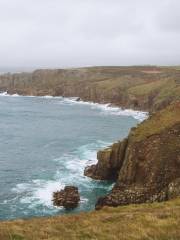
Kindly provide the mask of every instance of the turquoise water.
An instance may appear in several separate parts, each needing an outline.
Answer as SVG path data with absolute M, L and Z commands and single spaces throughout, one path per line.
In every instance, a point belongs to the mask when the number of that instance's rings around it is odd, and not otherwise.
M 112 187 L 112 183 L 91 180 L 83 175 L 84 167 L 96 162 L 96 152 L 115 141 L 121 139 L 127 135 L 130 128 L 138 123 L 140 119 L 144 119 L 144 114 L 131 111 L 125 111 L 105 105 L 77 102 L 72 99 L 41 97 L 29 97 L 7 96 L 1 93 L 0 100 L 0 195 L 0 219 L 28 218 L 34 216 L 44 216 L 92 210 L 98 197 L 107 193 Z M 79 207 L 71 211 L 67 211 L 62 208 L 54 208 L 51 200 L 53 191 L 61 189 L 68 184 L 74 185 L 79 188 L 81 199 Z

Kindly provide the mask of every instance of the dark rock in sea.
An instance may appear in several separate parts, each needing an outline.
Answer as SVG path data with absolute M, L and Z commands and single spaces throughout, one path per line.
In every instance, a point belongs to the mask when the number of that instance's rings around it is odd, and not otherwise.
M 62 206 L 66 208 L 67 209 L 72 209 L 78 206 L 78 204 L 80 200 L 80 196 L 78 190 L 78 188 L 73 186 L 66 186 L 63 190 L 59 191 L 53 193 L 53 205 L 56 206 Z
M 79 102 L 80 100 L 81 102 L 81 98 L 79 97 L 75 100 Z

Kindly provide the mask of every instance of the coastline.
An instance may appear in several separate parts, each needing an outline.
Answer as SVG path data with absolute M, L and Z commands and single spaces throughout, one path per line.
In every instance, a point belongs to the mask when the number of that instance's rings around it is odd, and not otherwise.
M 26 73 L 5 74 L 0 76 L 0 91 L 3 92 L 7 91 L 9 94 L 13 94 L 37 96 L 62 96 L 67 97 L 78 96 L 84 101 L 94 102 L 104 104 L 110 103 L 124 109 L 130 109 L 142 111 L 147 111 L 151 113 L 162 109 L 173 101 L 179 99 L 180 92 L 179 83 L 180 71 L 172 68 L 149 66 L 115 67 L 95 67 L 71 69 L 48 69 L 36 70 L 32 72 Z
M 132 109 L 147 109 L 150 113 L 150 117 L 131 132 L 128 141 L 130 144 L 127 149 L 125 159 L 123 156 L 123 169 L 121 169 L 120 180 L 125 184 L 123 186 L 119 186 L 119 178 L 115 186 L 120 189 L 113 189 L 112 193 L 107 196 L 99 202 L 99 205 L 104 207 L 106 212 L 106 206 L 114 206 L 133 203 L 138 203 L 160 201 L 167 201 L 167 198 L 163 198 L 168 194 L 172 194 L 169 191 L 169 186 L 174 189 L 179 186 L 176 182 L 178 175 L 173 173 L 180 168 L 179 166 L 173 167 L 170 161 L 177 162 L 178 143 L 177 134 L 179 130 L 178 113 L 179 86 L 177 78 L 180 72 L 175 72 L 176 76 L 173 75 L 174 70 L 168 70 L 166 74 L 172 74 L 171 78 L 167 86 L 165 72 L 162 76 L 159 74 L 152 76 L 158 79 L 152 83 L 150 76 L 147 82 L 145 82 L 129 89 L 127 95 L 123 95 L 123 100 L 118 96 L 117 100 L 114 94 L 111 99 L 113 99 L 112 104 L 108 104 L 110 98 L 106 92 L 104 92 L 100 95 L 101 88 L 93 89 L 92 93 L 87 93 L 89 90 L 80 94 L 73 94 L 79 92 L 80 87 L 78 86 L 79 89 L 72 90 L 74 87 L 67 88 L 63 86 L 62 95 L 65 96 L 79 96 L 86 101 L 90 101 L 90 103 L 79 103 L 75 100 L 75 104 L 91 104 L 95 107 L 97 103 L 91 103 L 93 102 L 98 102 L 102 103 L 105 108 L 112 106 L 112 108 L 117 108 L 122 102 L 123 110 L 126 105 Z M 18 88 L 19 86 L 16 82 L 16 86 L 12 86 L 6 87 L 7 91 L 9 88 L 11 93 L 20 93 L 23 95 L 27 95 L 24 93 L 37 93 L 38 97 L 49 98 L 53 98 L 48 94 L 57 95 L 53 85 L 52 89 L 48 89 L 42 86 L 41 90 L 37 89 L 26 89 Z M 163 187 L 162 192 L 156 191 L 153 194 L 155 193 L 156 198 L 152 197 L 152 195 L 146 195 L 146 199 L 143 198 L 139 199 L 139 195 L 144 197 L 144 193 L 137 188 L 133 189 L 129 188 L 130 184 L 138 184 L 138 187 L 142 182 L 141 190 L 144 190 L 144 184 L 149 184 L 148 178 L 156 185 L 157 182 L 163 183 Z M 32 74 L 35 78 L 37 76 L 42 77 L 42 74 L 49 76 L 49 71 L 39 71 Z M 148 74 L 139 75 L 139 72 L 133 72 L 133 78 L 141 76 L 142 79 L 148 78 Z M 151 164 L 158 172 L 152 172 L 153 179 L 151 177 Z M 165 177 L 168 172 L 175 171 L 169 175 L 167 179 L 163 179 L 163 173 Z M 122 187 L 126 190 L 126 186 L 129 186 L 123 196 L 121 195 Z M 58 71 L 51 71 L 50 74 L 62 74 Z M 165 170 L 160 166 L 164 166 L 165 162 L 166 164 L 167 172 L 162 172 Z M 136 207 L 142 208 L 146 209 L 146 205 L 137 205 Z M 127 201 L 122 203 L 121 198 L 125 198 Z M 177 103 L 173 111 L 173 103 L 177 102 Z M 152 207 L 156 206 L 156 202 L 151 205 L 147 204 Z M 117 160 L 117 155 L 112 155 L 115 156 L 113 162 Z M 112 154 L 116 153 L 114 148 L 112 148 Z M 120 201 L 117 205 L 115 203 L 120 197 Z M 145 172 L 146 174 L 139 175 L 140 172 Z M 76 216 L 81 220 L 81 214 Z M 107 156 L 106 160 L 108 162 L 110 158 Z M 168 139 L 167 136 L 171 136 L 171 140 Z M 145 166 L 146 160 L 149 165 Z M 20 74 L 17 78 L 21 78 Z M 15 84 L 12 80 L 11 84 Z M 50 219 L 54 219 L 57 217 L 53 217 Z M 100 214 L 97 211 L 97 216 Z M 68 218 L 73 218 L 73 215 Z M 111 212 L 110 208 L 108 211 Z M 148 82 L 150 78 L 150 83 Z M 47 94 L 42 94 L 47 92 Z
M 0 97 L 22 97 L 33 98 L 52 99 L 58 99 L 63 100 L 66 102 L 68 102 L 74 104 L 87 105 L 92 107 L 93 108 L 97 108 L 108 113 L 108 112 L 113 115 L 126 116 L 130 116 L 141 122 L 148 118 L 149 117 L 149 113 L 145 111 L 123 108 L 115 104 L 109 103 L 103 103 L 88 101 L 84 101 L 79 97 L 71 97 L 57 96 L 43 95 L 45 96 L 26 95 L 13 94 L 9 94 L 6 92 L 1 92 L 0 95 Z
M 71 105 L 72 108 L 74 104 L 77 105 L 84 105 L 83 109 L 90 109 L 90 108 L 94 111 L 95 108 L 95 113 L 101 116 L 106 115 L 113 115 L 117 116 L 113 119 L 119 120 L 118 116 L 123 116 L 127 117 L 128 115 L 130 118 L 130 122 L 138 123 L 142 118 L 141 112 L 131 111 L 125 111 L 118 108 L 109 106 L 111 104 L 100 104 L 89 102 L 77 101 L 76 102 L 77 98 L 69 98 L 46 96 L 38 96 L 36 100 L 36 96 L 30 96 L 9 95 L 5 94 L 7 93 L 2 93 L 1 96 L 4 97 L 4 101 L 8 103 L 14 102 L 15 98 L 17 103 L 22 103 L 26 99 L 27 103 L 29 98 L 33 98 L 33 102 L 41 103 L 46 104 L 46 100 L 49 105 L 59 103 L 61 104 Z M 13 189 L 13 193 L 19 192 L 20 196 L 24 193 L 26 188 L 29 188 L 29 191 L 32 192 L 32 199 L 29 197 L 22 197 L 22 201 L 29 202 L 29 207 L 31 207 L 31 201 L 36 203 L 40 202 L 46 207 L 51 209 L 50 190 L 52 194 L 52 192 L 58 190 L 61 186 L 59 182 L 55 180 L 46 182 L 41 181 L 37 181 L 34 179 L 35 181 L 29 183 L 28 181 L 23 184 L 17 184 Z M 105 143 L 96 143 L 95 141 L 93 146 L 96 148 L 96 154 L 94 150 L 93 155 L 89 154 L 92 147 L 88 145 L 86 149 L 82 149 L 85 161 L 88 164 L 81 164 L 81 170 L 83 175 L 84 168 L 88 165 L 93 163 L 97 163 L 96 155 L 97 155 L 97 151 L 110 145 L 114 142 L 113 141 L 109 141 Z M 86 159 L 93 159 L 93 161 L 86 161 Z M 77 161 L 77 170 L 80 167 Z M 92 204 L 90 200 L 90 205 L 92 209 Z M 119 138 L 119 136 L 116 136 L 117 141 Z M 82 108 L 80 107 L 76 106 L 77 109 Z M 47 197 L 44 196 L 45 193 L 47 193 Z M 87 149 L 87 154 L 84 153 Z M 9 100 L 5 98 L 12 98 Z M 133 118 L 137 120 L 135 122 Z M 112 185 L 110 189 L 108 186 L 110 192 Z M 84 201 L 84 195 L 82 199 Z M 104 185 L 104 190 L 106 187 Z M 93 205 L 94 206 L 96 199 Z M 81 207 L 84 208 L 84 205 Z M 124 119 L 122 118 L 120 117 L 120 119 Z M 91 181 L 90 179 L 87 181 Z M 57 110 L 58 112 L 58 107 Z

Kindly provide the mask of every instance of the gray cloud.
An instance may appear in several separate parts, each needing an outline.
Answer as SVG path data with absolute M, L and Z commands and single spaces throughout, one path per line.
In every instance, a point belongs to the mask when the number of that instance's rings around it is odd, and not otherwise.
M 165 65 L 172 64 L 180 64 L 180 0 L 110 0 L 25 0 L 0 0 L 0 67 L 4 67 L 8 66 L 17 67 L 37 68 L 42 67 L 70 67 L 100 65 L 114 65 L 157 64 Z

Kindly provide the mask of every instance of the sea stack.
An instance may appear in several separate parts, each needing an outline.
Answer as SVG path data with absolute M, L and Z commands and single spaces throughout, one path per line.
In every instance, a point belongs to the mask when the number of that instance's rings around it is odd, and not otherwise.
M 59 191 L 53 193 L 53 205 L 58 207 L 62 206 L 67 209 L 72 209 L 78 206 L 78 204 L 80 200 L 80 195 L 78 191 L 78 188 L 74 186 L 66 186 L 63 190 Z

